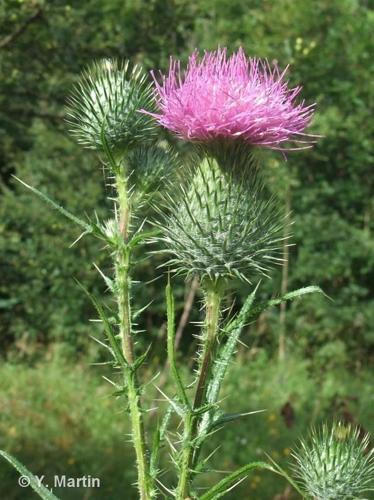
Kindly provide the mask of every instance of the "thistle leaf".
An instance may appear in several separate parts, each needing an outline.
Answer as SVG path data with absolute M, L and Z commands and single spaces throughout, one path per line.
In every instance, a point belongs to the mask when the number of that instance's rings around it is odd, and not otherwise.
M 107 286 L 108 290 L 109 290 L 112 292 L 114 292 L 114 281 L 103 273 L 101 269 L 94 263 L 93 264 L 94 266 L 96 270 L 97 270 Z
M 84 229 L 86 234 L 89 234 L 94 232 L 93 226 L 80 219 L 71 213 L 63 207 L 33 186 L 31 186 L 17 177 L 13 175 L 14 178 L 23 185 L 56 210 L 63 215 L 68 219 L 72 221 L 76 224 Z
M 151 343 L 143 354 L 137 357 L 131 368 L 133 371 L 137 371 L 142 365 L 145 361 L 148 355 L 151 348 Z
M 103 308 L 96 298 L 77 280 L 76 281 L 78 285 L 86 294 L 90 298 L 103 324 L 106 335 L 108 339 L 114 355 L 115 359 L 119 365 L 125 368 L 129 368 L 128 364 L 125 359 L 122 352 L 121 348 L 118 342 L 115 334 L 112 329 L 109 318 L 107 316 Z
M 234 483 L 239 481 L 246 477 L 253 469 L 262 469 L 269 470 L 273 472 L 276 472 L 274 468 L 270 465 L 264 462 L 253 462 L 242 467 L 225 478 L 220 481 L 207 492 L 200 496 L 200 500 L 215 500 L 225 495 L 231 488 Z
M 317 286 L 307 286 L 285 294 L 281 297 L 269 300 L 258 305 L 252 309 L 250 317 L 252 318 L 257 316 L 267 309 L 271 307 L 276 306 L 288 301 L 293 300 L 304 295 L 314 293 L 320 293 L 326 295 L 321 288 Z
M 164 439 L 167 427 L 173 410 L 172 406 L 169 406 L 166 411 L 164 416 L 162 420 L 158 423 L 154 432 L 152 449 L 150 459 L 150 473 L 151 477 L 156 478 L 158 473 L 158 465 L 159 453 L 162 443 Z
M 41 483 L 41 481 L 13 456 L 2 450 L 0 450 L 0 455 L 8 461 L 21 475 L 21 477 L 27 478 L 29 482 L 29 486 L 44 500 L 58 500 L 58 497 L 57 497 Z
M 218 400 L 219 392 L 229 364 L 235 351 L 239 337 L 243 328 L 247 322 L 251 312 L 251 310 L 259 284 L 258 284 L 251 294 L 249 295 L 237 317 L 225 328 L 223 333 L 227 339 L 221 348 L 213 367 L 211 379 L 207 391 L 207 400 L 210 404 L 214 404 Z M 203 419 L 200 430 L 203 434 L 212 425 L 212 415 L 206 414 Z
M 143 242 L 145 240 L 151 239 L 151 238 L 156 236 L 159 234 L 159 230 L 155 229 L 155 230 L 144 231 L 134 234 L 134 235 L 127 244 L 129 248 L 135 248 L 138 244 Z
M 185 413 L 185 408 L 180 405 L 179 402 L 174 399 L 168 397 L 162 390 L 162 389 L 155 385 L 156 388 L 169 404 L 170 406 L 176 414 L 182 418 L 184 417 Z
M 263 409 L 261 410 L 257 410 L 249 412 L 245 412 L 231 413 L 224 414 L 215 419 L 214 420 L 210 427 L 208 431 L 209 432 L 214 428 L 239 419 L 252 415 L 259 413 L 265 412 L 267 410 Z

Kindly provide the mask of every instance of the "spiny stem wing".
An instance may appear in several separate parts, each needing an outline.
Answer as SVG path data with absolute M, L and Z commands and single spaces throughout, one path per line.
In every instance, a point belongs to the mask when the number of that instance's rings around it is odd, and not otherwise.
M 200 500 L 215 500 L 225 495 L 235 482 L 239 481 L 246 477 L 251 470 L 256 469 L 266 469 L 275 472 L 275 469 L 270 465 L 264 462 L 253 462 L 242 467 L 225 478 L 220 481 L 207 492 L 200 497 Z
M 17 177 L 13 176 L 16 180 L 35 194 L 52 207 L 63 215 L 68 219 L 72 221 L 79 226 L 84 228 L 86 233 L 92 233 L 94 228 L 89 224 L 75 216 L 63 207 L 56 202 L 50 198 L 44 193 L 35 188 L 36 187 L 31 186 Z
M 14 457 L 6 452 L 0 449 L 0 455 L 6 460 L 20 473 L 20 477 L 25 477 L 29 482 L 29 486 L 44 500 L 59 500 L 56 496 L 42 484 L 42 482 Z
M 121 350 L 121 348 L 112 329 L 109 318 L 107 316 L 103 308 L 96 298 L 78 281 L 76 280 L 77 283 L 90 299 L 92 302 L 103 324 L 105 332 L 111 346 L 117 362 L 120 366 L 125 369 L 129 368 Z

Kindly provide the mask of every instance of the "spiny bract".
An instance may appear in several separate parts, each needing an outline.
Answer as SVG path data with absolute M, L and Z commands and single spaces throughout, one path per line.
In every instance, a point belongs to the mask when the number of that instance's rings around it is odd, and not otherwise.
M 69 99 L 68 112 L 68 120 L 73 134 L 82 145 L 89 148 L 99 150 L 103 150 L 103 135 L 112 152 L 120 154 L 130 147 L 155 136 L 157 132 L 151 119 L 143 113 L 139 113 L 139 109 L 146 109 L 150 111 L 154 110 L 154 101 L 151 88 L 146 76 L 138 65 L 131 68 L 128 61 L 119 62 L 107 59 L 95 63 L 85 71 Z
M 136 147 L 131 151 L 126 160 L 126 165 L 128 178 L 127 181 L 131 195 L 132 210 L 142 219 L 152 211 L 158 200 L 174 187 L 172 183 L 176 180 L 180 166 L 180 160 L 178 154 L 166 144 L 159 143 L 152 146 L 140 147 Z
M 129 177 L 129 184 L 131 188 L 136 190 L 142 195 L 153 195 L 157 192 L 169 188 L 180 167 L 180 161 L 177 152 L 165 143 L 159 143 L 152 146 L 134 148 L 131 152 L 126 160 L 127 170 Z
M 296 464 L 294 468 L 295 474 L 306 493 L 317 500 L 350 500 L 359 497 L 365 492 L 370 490 L 370 484 L 373 488 L 374 470 L 373 449 L 368 453 L 369 441 L 368 435 L 360 439 L 359 429 L 340 423 L 333 425 L 330 430 L 325 424 L 320 431 L 313 430 L 308 441 L 301 441 L 299 448 L 293 454 Z
M 180 187 L 179 191 L 169 200 L 167 217 L 159 223 L 165 245 L 165 251 L 173 256 L 168 263 L 178 273 L 197 276 L 215 281 L 220 280 L 229 280 L 236 277 L 242 280 L 249 280 L 255 275 L 267 275 L 272 265 L 281 261 L 279 257 L 283 238 L 283 221 L 274 200 L 265 198 L 263 189 L 258 179 L 250 181 L 244 175 L 241 179 L 228 173 L 224 174 L 214 159 L 206 157 L 196 169 L 188 187 Z M 232 168 L 236 173 L 239 168 Z

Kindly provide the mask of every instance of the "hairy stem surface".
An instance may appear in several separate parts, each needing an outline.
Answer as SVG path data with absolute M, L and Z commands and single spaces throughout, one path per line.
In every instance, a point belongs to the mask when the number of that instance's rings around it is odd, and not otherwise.
M 181 500 L 189 497 L 193 471 L 199 452 L 199 446 L 196 446 L 197 432 L 203 413 L 199 414 L 199 410 L 206 402 L 206 395 L 217 344 L 217 336 L 219 329 L 220 306 L 222 298 L 222 291 L 219 286 L 209 282 L 206 288 L 205 296 L 206 308 L 205 324 L 202 351 L 195 396 L 192 411 L 184 423 L 184 432 L 183 447 L 181 463 L 181 472 L 177 492 L 177 498 Z
M 121 166 L 116 174 L 116 186 L 117 194 L 116 215 L 121 237 L 115 256 L 115 270 L 120 334 L 123 353 L 128 365 L 124 375 L 128 398 L 134 448 L 136 456 L 138 475 L 138 487 L 141 500 L 147 500 L 151 498 L 151 488 L 148 463 L 142 410 L 139 392 L 139 386 L 134 365 L 135 358 L 133 336 L 131 320 L 130 286 L 131 282 L 129 274 L 131 252 L 127 244 L 131 212 L 130 201 L 128 196 L 125 167 Z

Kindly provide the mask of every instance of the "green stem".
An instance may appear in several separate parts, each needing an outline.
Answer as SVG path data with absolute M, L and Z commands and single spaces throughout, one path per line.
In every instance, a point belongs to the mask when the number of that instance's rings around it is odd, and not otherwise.
M 175 344 L 175 309 L 173 292 L 171 286 L 169 277 L 168 283 L 166 289 L 167 315 L 167 348 L 168 362 L 176 385 L 177 393 L 179 398 L 186 408 L 190 409 L 190 404 L 181 378 L 178 369 L 176 361 Z
M 179 500 L 184 500 L 190 498 L 190 485 L 191 481 L 190 479 L 191 465 L 193 454 L 193 445 L 192 440 L 194 425 L 194 417 L 190 411 L 184 419 L 184 425 L 183 448 L 180 467 L 180 474 L 177 488 L 176 499 Z
M 203 350 L 196 392 L 193 406 L 194 410 L 198 409 L 202 404 L 205 397 L 216 346 L 216 340 L 218 329 L 220 307 L 222 296 L 222 291 L 217 287 L 210 285 L 206 292 L 206 309 L 205 332 L 203 340 Z
M 199 450 L 196 446 L 195 442 L 197 437 L 199 424 L 202 417 L 203 413 L 199 413 L 199 409 L 205 404 L 207 390 L 216 349 L 220 312 L 220 306 L 223 293 L 222 288 L 218 285 L 210 282 L 206 287 L 205 297 L 206 303 L 206 313 L 204 334 L 203 341 L 203 349 L 199 371 L 197 384 L 192 411 L 185 420 L 184 425 L 184 432 L 183 447 L 181 463 L 181 472 L 178 485 L 176 498 L 180 500 L 189 498 L 193 470 Z
M 128 244 L 128 234 L 131 211 L 127 188 L 126 173 L 124 166 L 120 166 L 116 174 L 117 204 L 117 219 L 121 236 L 121 240 L 118 245 L 115 257 L 115 266 L 120 335 L 123 353 L 128 365 L 124 375 L 129 403 L 129 407 L 132 430 L 132 435 L 136 458 L 138 474 L 138 487 L 141 500 L 149 500 L 151 496 L 151 487 L 145 437 L 142 409 L 139 394 L 139 386 L 134 363 L 135 359 L 131 320 L 130 283 L 131 283 L 129 274 L 131 253 Z

